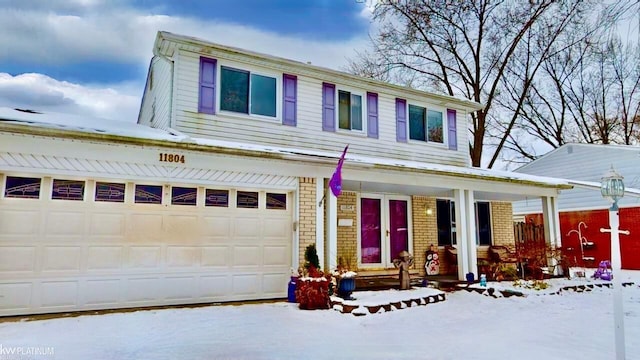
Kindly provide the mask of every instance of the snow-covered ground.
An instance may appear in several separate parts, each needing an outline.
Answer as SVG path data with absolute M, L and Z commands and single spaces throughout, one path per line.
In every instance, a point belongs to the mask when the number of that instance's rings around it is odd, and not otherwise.
M 459 291 L 447 294 L 447 301 L 377 314 L 355 316 L 331 310 L 306 311 L 297 309 L 296 304 L 281 302 L 254 305 L 222 306 L 142 311 L 16 322 L 0 322 L 0 359 L 509 359 L 615 359 L 612 289 L 595 287 L 591 292 L 578 293 L 565 291 L 556 296 L 530 290 L 525 297 L 492 298 L 475 292 Z M 625 271 L 623 280 L 634 281 L 636 285 L 623 288 L 627 360 L 640 358 L 640 271 Z M 586 281 L 551 280 L 550 285 L 556 289 L 567 284 L 594 283 Z M 19 351 L 38 355 L 7 355 L 9 351 Z M 387 300 L 384 295 L 376 294 L 382 303 Z M 501 288 L 510 288 L 509 283 L 500 283 Z

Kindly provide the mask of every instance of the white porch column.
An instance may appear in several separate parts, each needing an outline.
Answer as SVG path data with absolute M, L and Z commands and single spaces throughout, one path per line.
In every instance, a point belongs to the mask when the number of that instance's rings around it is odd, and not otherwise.
M 324 267 L 329 266 L 325 261 L 325 255 L 326 251 L 325 246 L 325 236 L 324 209 L 321 203 L 324 192 L 324 178 L 318 177 L 320 178 L 316 178 L 316 198 L 315 202 L 316 206 L 316 246 L 319 259 L 319 263 Z
M 561 241 L 559 215 L 557 204 L 557 197 L 542 197 L 541 199 L 542 203 L 544 230 L 545 241 L 548 247 L 555 249 L 562 246 Z M 554 275 L 561 275 L 561 269 L 557 266 L 557 259 L 554 257 L 549 257 L 547 260 L 548 265 L 554 267 Z
M 337 198 L 328 189 L 326 192 L 325 204 L 326 218 L 326 248 L 327 264 L 328 266 L 327 271 L 337 268 L 337 229 L 338 231 L 337 222 Z
M 545 239 L 548 245 L 550 245 L 555 248 L 556 247 L 561 247 L 561 241 L 559 219 L 559 214 L 557 204 L 557 197 L 542 197 L 542 209 L 543 213 L 544 229 Z
M 454 192 L 456 227 L 456 235 L 458 270 L 458 276 L 459 280 L 466 280 L 466 274 L 470 272 L 477 273 L 477 265 L 475 239 L 475 213 L 473 191 L 469 190 L 457 189 Z

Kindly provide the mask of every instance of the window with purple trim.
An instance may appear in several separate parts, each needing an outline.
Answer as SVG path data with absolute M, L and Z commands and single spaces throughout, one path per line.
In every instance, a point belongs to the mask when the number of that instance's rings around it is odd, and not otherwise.
M 222 66 L 220 80 L 220 110 L 246 114 L 258 115 L 270 117 L 276 117 L 276 103 L 277 83 L 275 77 L 262 75 L 239 69 Z
M 57 200 L 62 200 L 83 201 L 84 197 L 85 181 L 70 180 L 66 180 L 54 179 L 52 189 L 52 199 Z
M 338 90 L 338 119 L 339 129 L 348 130 L 363 131 L 363 110 L 362 95 L 343 90 Z
M 41 183 L 42 182 L 41 178 L 19 177 L 11 176 L 7 176 L 5 180 L 5 185 L 4 196 L 7 198 L 38 199 L 40 195 Z
M 444 143 L 443 130 L 443 113 L 439 111 L 429 110 L 423 107 L 409 104 L 408 107 L 409 111 L 409 138 L 412 140 L 417 140 L 429 142 L 440 143 Z

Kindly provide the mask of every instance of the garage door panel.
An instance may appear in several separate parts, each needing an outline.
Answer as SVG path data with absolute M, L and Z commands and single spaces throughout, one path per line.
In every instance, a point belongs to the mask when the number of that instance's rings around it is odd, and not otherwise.
M 87 270 L 116 270 L 121 268 L 123 264 L 124 246 L 88 246 L 87 265 Z
M 40 215 L 39 211 L 17 210 L 5 210 L 0 212 L 0 228 L 2 230 L 0 238 L 9 235 L 30 235 L 37 234 L 39 230 L 40 220 Z
M 223 274 L 219 275 L 211 275 L 201 276 L 199 280 L 199 296 L 204 299 L 209 298 L 219 298 L 228 296 L 231 292 L 231 275 L 227 274 Z
M 286 289 L 288 281 L 288 277 L 280 273 L 273 274 L 263 274 L 263 284 L 262 288 L 264 296 L 282 296 L 286 293 Z
M 50 211 L 47 218 L 47 225 L 45 230 L 46 234 L 51 235 L 80 236 L 85 233 L 85 214 L 82 212 Z
M 252 267 L 256 267 L 260 265 L 261 259 L 261 252 L 259 246 L 235 246 L 233 249 L 234 252 L 233 257 L 233 266 L 246 267 L 248 266 Z
M 196 267 L 200 265 L 199 252 L 200 252 L 198 247 L 174 246 L 168 246 L 166 253 L 167 261 L 167 266 L 170 268 Z
M 129 267 L 134 268 L 154 268 L 158 267 L 160 263 L 161 251 L 160 247 L 156 246 L 133 246 L 129 248 Z
M 115 305 L 120 301 L 122 284 L 122 280 L 118 279 L 98 279 L 94 280 L 87 280 L 83 285 L 84 300 L 85 305 Z
M 41 283 L 40 290 L 40 302 L 41 306 L 46 308 L 65 307 L 76 307 L 78 304 L 78 280 L 72 281 L 45 281 Z
M 139 302 L 150 302 L 157 301 L 160 297 L 161 281 L 161 277 L 146 277 L 142 278 L 131 278 L 126 281 L 125 292 L 125 301 L 134 303 Z
M 260 220 L 257 216 L 249 217 L 243 216 L 235 219 L 234 226 L 234 236 L 237 237 L 246 238 L 244 239 L 251 238 L 258 239 L 260 235 L 261 225 Z
M 230 246 L 208 246 L 203 248 L 202 249 L 201 266 L 206 267 L 224 267 L 229 266 L 230 261 L 232 252 Z
M 166 300 L 191 300 L 196 296 L 198 288 L 197 280 L 193 275 L 188 277 L 167 277 L 164 282 L 163 287 L 163 292 Z
M 288 218 L 264 218 L 264 234 L 263 234 L 265 238 L 279 238 L 277 239 L 287 238 L 292 231 L 291 224 Z
M 0 248 L 0 273 L 25 272 L 31 272 L 35 271 L 36 257 L 36 246 L 4 246 Z
M 46 246 L 43 248 L 42 271 L 46 272 L 51 271 L 72 271 L 76 272 L 80 271 L 80 259 L 82 252 L 80 246 Z
M 154 241 L 158 239 L 162 233 L 162 226 L 163 216 L 160 214 L 145 214 L 135 213 L 130 216 L 129 222 L 127 220 L 129 236 L 133 236 L 133 241 L 142 241 L 149 240 Z
M 258 291 L 261 290 L 261 282 L 259 274 L 238 274 L 232 276 L 233 295 L 239 295 L 250 296 L 257 295 Z
M 125 227 L 125 216 L 121 214 L 107 213 L 94 213 L 91 217 L 91 234 L 99 236 L 120 236 L 124 235 Z
M 277 266 L 288 266 L 290 259 L 290 249 L 286 246 L 265 245 L 263 248 L 263 254 L 264 252 L 263 261 L 264 265 Z
M 3 294 L 0 298 L 0 314 L 20 311 L 29 309 L 31 302 L 34 285 L 31 283 L 22 282 L 20 283 L 10 283 L 0 284 L 0 294 Z
M 215 239 L 228 239 L 231 235 L 231 226 L 232 222 L 231 217 L 223 215 L 219 216 L 208 216 L 203 219 L 203 235 Z
M 168 238 L 173 238 L 178 237 L 183 240 L 186 241 L 199 238 L 199 230 L 198 217 L 194 215 L 168 215 L 163 218 L 163 223 L 165 234 Z

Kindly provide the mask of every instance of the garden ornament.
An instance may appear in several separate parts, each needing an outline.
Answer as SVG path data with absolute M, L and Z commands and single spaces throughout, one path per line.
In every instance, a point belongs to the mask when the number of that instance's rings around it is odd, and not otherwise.
M 411 254 L 407 251 L 403 251 L 399 253 L 399 258 L 393 259 L 394 266 L 398 268 L 399 270 L 400 290 L 407 290 L 411 288 L 410 281 L 409 267 L 413 265 L 413 258 Z

